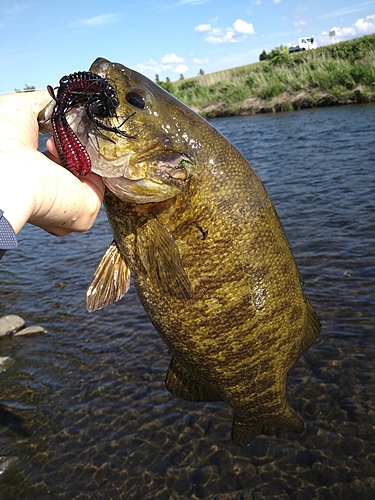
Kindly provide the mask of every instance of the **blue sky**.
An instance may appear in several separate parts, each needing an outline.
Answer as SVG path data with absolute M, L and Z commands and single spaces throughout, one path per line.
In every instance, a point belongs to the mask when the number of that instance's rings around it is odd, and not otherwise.
M 0 74 L 0 92 L 12 91 L 16 88 L 21 89 L 27 84 L 42 88 L 49 84 L 55 86 L 63 75 L 88 69 L 91 63 L 99 56 L 121 63 L 142 73 L 154 80 L 157 73 L 162 81 L 168 76 L 174 82 L 182 73 L 186 78 L 197 75 L 200 69 L 209 73 L 258 61 L 260 53 L 264 50 L 268 52 L 275 46 L 296 44 L 299 37 L 314 35 L 319 46 L 330 44 L 329 30 L 336 29 L 335 41 L 346 40 L 375 32 L 375 0 L 362 1 L 348 0 L 130 0 L 67 0 L 61 1 L 33 0 L 16 2 L 0 0 L 0 51 L 2 67 Z

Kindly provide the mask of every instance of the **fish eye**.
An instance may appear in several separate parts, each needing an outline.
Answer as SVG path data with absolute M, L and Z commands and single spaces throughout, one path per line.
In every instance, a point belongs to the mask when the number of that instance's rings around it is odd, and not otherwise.
M 144 109 L 146 106 L 146 101 L 147 103 L 146 97 L 139 93 L 140 92 L 131 91 L 127 93 L 126 97 L 127 103 L 128 101 L 131 105 L 140 109 Z

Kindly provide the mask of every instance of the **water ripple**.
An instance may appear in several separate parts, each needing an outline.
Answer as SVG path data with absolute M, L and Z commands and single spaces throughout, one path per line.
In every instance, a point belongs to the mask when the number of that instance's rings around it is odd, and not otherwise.
M 217 119 L 211 122 L 242 151 L 263 180 L 278 211 L 306 284 L 306 292 L 322 320 L 324 330 L 312 348 L 299 360 L 288 376 L 288 399 L 308 424 L 302 436 L 256 437 L 248 448 L 239 449 L 229 441 L 232 412 L 225 403 L 191 404 L 170 396 L 163 385 L 170 357 L 145 314 L 133 289 L 120 303 L 90 315 L 85 311 L 84 293 L 103 251 L 112 239 L 103 211 L 91 232 L 58 240 L 30 226 L 21 231 L 20 250 L 6 254 L 1 264 L 1 290 L 0 315 L 15 313 L 25 317 L 28 323 L 42 323 L 48 330 L 48 335 L 30 339 L 2 339 L 1 354 L 13 357 L 16 362 L 0 379 L 2 402 L 0 406 L 0 442 L 4 456 L 17 457 L 1 479 L 0 499 L 159 499 L 306 499 L 319 498 L 372 499 L 375 488 L 375 370 L 374 271 L 375 185 L 374 141 L 375 133 L 375 105 L 360 105 L 280 114 Z

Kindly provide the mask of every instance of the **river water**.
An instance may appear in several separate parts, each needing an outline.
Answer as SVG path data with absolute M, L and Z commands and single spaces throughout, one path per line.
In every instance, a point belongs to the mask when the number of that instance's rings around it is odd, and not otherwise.
M 90 232 L 57 239 L 29 225 L 19 235 L 19 250 L 6 253 L 0 265 L 0 315 L 19 314 L 30 324 L 42 324 L 49 332 L 42 337 L 1 339 L 0 355 L 15 358 L 15 364 L 0 376 L 0 455 L 16 457 L 13 464 L 0 476 L 0 500 L 95 499 L 279 499 L 374 499 L 375 495 L 375 335 L 374 306 L 375 260 L 375 105 L 357 105 L 278 114 L 216 119 L 211 122 L 245 154 L 264 182 L 279 213 L 306 284 L 306 292 L 324 326 L 317 341 L 288 374 L 288 400 L 306 422 L 306 431 L 300 435 L 290 433 L 275 437 L 259 436 L 242 450 L 230 442 L 232 411 L 225 403 L 187 403 L 167 393 L 163 383 L 169 360 L 167 350 L 146 316 L 133 289 L 119 303 L 89 315 L 84 306 L 84 293 L 103 251 L 111 241 L 110 231 L 103 212 Z

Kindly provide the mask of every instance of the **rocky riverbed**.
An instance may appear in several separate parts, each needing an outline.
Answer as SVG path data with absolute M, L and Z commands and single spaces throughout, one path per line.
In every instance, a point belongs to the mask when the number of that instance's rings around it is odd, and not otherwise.
M 25 326 L 26 324 L 25 320 L 21 317 L 17 315 L 8 315 L 0 318 L 0 375 L 14 365 L 15 361 L 12 357 L 6 356 L 1 356 L 1 338 L 12 336 L 16 338 L 27 337 L 32 337 L 46 334 L 47 330 L 41 325 L 35 325 Z M 9 468 L 13 464 L 18 461 L 16 456 L 0 456 L 0 475 L 1 477 Z M 0 410 L 0 423 L 6 425 L 8 420 L 9 415 L 5 409 Z
M 25 326 L 26 324 L 25 320 L 21 317 L 17 315 L 8 315 L 0 318 L 0 338 L 9 336 L 20 337 L 25 337 L 38 336 L 47 333 L 47 331 L 43 326 L 39 325 L 35 325 Z M 0 350 L 0 373 L 6 371 L 9 367 L 13 365 L 14 361 L 11 357 L 7 356 L 1 356 L 1 348 Z

